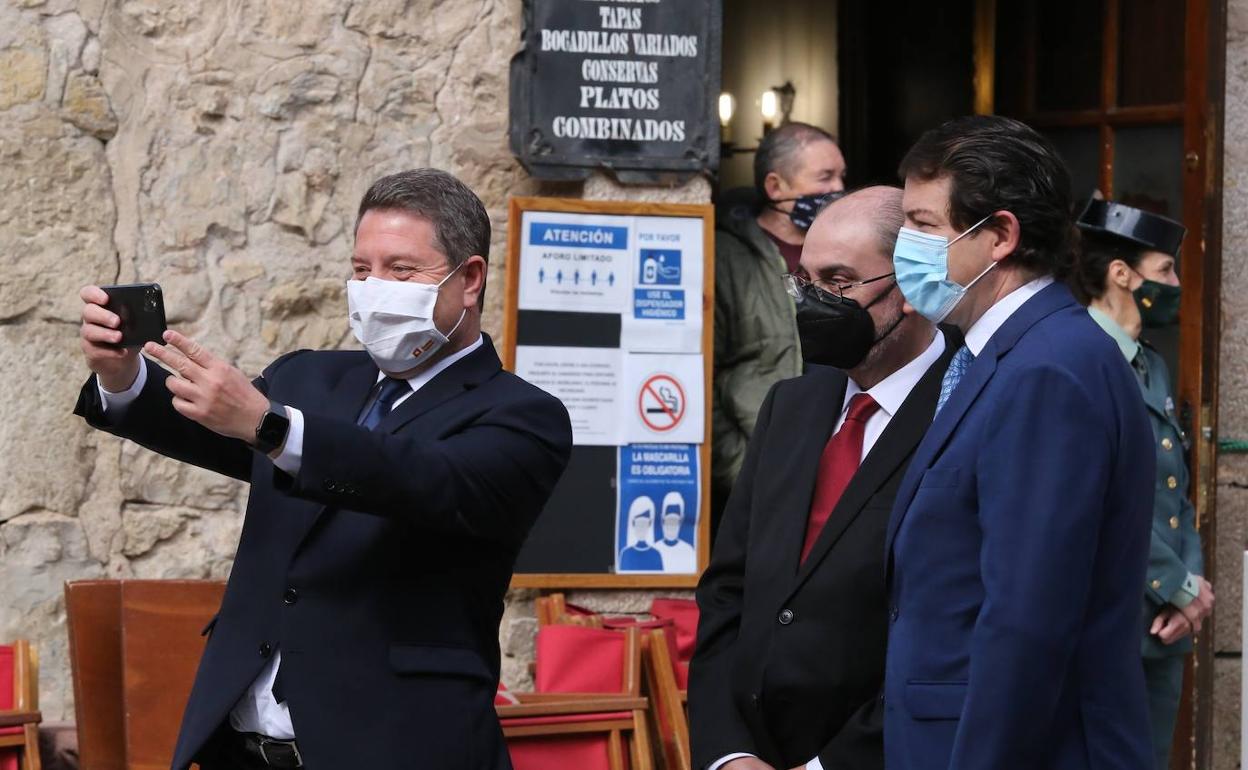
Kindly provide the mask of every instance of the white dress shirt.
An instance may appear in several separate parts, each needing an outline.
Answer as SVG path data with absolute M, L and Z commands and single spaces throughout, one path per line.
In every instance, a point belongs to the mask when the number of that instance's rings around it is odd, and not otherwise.
M 1054 282 L 1053 276 L 1045 276 L 1033 280 L 1016 289 L 992 305 L 970 328 L 965 334 L 964 343 L 973 355 L 978 356 L 996 331 L 1027 301 Z
M 875 400 L 879 407 L 867 421 L 865 426 L 861 459 L 866 457 L 913 389 L 928 370 L 940 357 L 946 348 L 944 336 L 938 329 L 931 343 L 921 354 L 865 392 Z M 833 435 L 840 430 L 846 419 L 850 400 L 856 394 L 864 392 L 851 377 L 846 384 L 842 408 L 834 429 Z M 756 756 L 748 753 L 735 753 L 724 756 L 708 766 L 707 770 L 717 770 L 730 761 L 741 758 Z M 805 770 L 825 770 L 820 759 L 816 757 L 806 763 Z
M 865 423 L 861 460 L 865 459 L 896 413 L 927 370 L 938 360 L 945 350 L 945 337 L 938 329 L 931 343 L 920 355 L 904 366 L 891 374 L 865 392 L 880 406 Z M 839 432 L 845 421 L 852 396 L 865 391 L 851 378 L 847 380 L 841 413 L 836 424 L 834 433 Z
M 280 665 L 281 653 L 278 649 L 256 679 L 236 704 L 229 716 L 231 725 L 236 731 L 257 733 L 277 739 L 292 740 L 295 736 L 287 703 L 277 703 L 271 691 Z M 302 411 L 285 405 L 291 424 L 281 451 L 273 461 L 278 468 L 293 476 L 297 474 L 301 466 L 304 422 Z M 390 409 L 395 408 L 440 373 L 482 346 L 484 340 L 479 336 L 475 342 L 431 366 L 407 378 L 411 390 L 395 400 Z M 139 356 L 140 368 L 136 379 L 127 390 L 115 393 L 106 390 L 97 382 L 104 411 L 117 414 L 137 398 L 147 380 L 147 365 L 144 358 Z M 384 373 L 378 372 L 377 383 L 385 377 Z

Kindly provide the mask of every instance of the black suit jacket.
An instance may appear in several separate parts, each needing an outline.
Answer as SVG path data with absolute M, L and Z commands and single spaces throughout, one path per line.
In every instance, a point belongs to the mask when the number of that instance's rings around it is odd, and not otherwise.
M 255 383 L 275 401 L 302 409 L 305 420 L 301 469 L 293 478 L 244 443 L 210 432 L 173 411 L 164 371 L 152 365 L 142 394 L 113 423 L 102 410 L 94 377 L 85 384 L 75 411 L 93 425 L 177 459 L 251 482 L 251 489 L 238 552 L 183 718 L 173 768 L 186 768 L 276 650 L 281 649 L 281 679 L 301 750 L 309 769 L 430 767 L 499 770 L 510 767 L 493 705 L 500 664 L 498 627 L 516 553 L 568 461 L 572 438 L 567 412 L 558 400 L 504 371 L 488 337 L 482 347 L 455 363 L 398 406 L 372 432 L 355 424 L 379 373 L 365 352 L 297 352 L 276 360 Z
M 821 454 L 833 431 L 843 405 L 847 375 L 835 369 L 815 367 L 801 377 L 777 384 L 767 396 L 696 596 L 701 612 L 696 650 L 691 664 L 689 701 L 694 768 L 703 768 L 729 753 L 748 752 L 783 770 L 819 757 L 826 770 L 883 769 L 882 716 L 878 698 L 882 690 L 888 625 L 883 546 L 893 499 L 914 450 L 931 424 L 943 374 L 961 341 L 956 332 L 945 332 L 946 350 L 922 377 L 857 470 L 804 563 L 798 565 Z

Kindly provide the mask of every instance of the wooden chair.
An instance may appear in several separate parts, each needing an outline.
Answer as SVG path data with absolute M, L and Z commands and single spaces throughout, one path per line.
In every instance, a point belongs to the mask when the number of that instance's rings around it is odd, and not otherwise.
M 538 597 L 535 601 L 535 609 L 538 621 L 539 627 L 557 624 L 585 626 L 599 628 L 604 626 L 604 618 L 601 614 L 592 613 L 568 604 L 565 597 L 562 593 L 555 593 L 547 596 Z
M 655 600 L 650 611 L 655 620 L 646 620 L 631 616 L 610 618 L 587 613 L 568 604 L 563 594 L 556 593 L 537 598 L 536 607 L 539 626 L 561 623 L 621 630 L 633 626 L 641 633 L 643 653 L 642 667 L 646 694 L 650 701 L 649 718 L 656 754 L 668 770 L 689 770 L 691 764 L 687 706 L 687 664 L 679 660 L 680 653 L 687 648 L 690 655 L 697 621 L 696 602 L 676 599 Z
M 675 653 L 673 661 L 677 681 L 682 691 L 686 693 L 688 684 L 688 666 L 694 651 L 699 613 L 696 601 L 688 599 L 656 598 L 652 601 L 650 612 L 653 617 L 661 619 L 670 619 L 674 626 L 674 643 Z
M 676 666 L 671 650 L 674 642 L 671 630 L 666 628 L 648 630 L 643 637 L 644 667 L 646 676 L 647 692 L 652 704 L 652 724 L 667 770 L 691 770 L 691 750 L 687 712 L 687 691 L 681 691 L 676 678 Z
M 224 583 L 204 581 L 173 581 L 104 580 L 69 582 L 65 590 L 81 766 L 93 770 L 152 770 L 169 767 L 182 715 L 205 643 L 202 631 L 217 611 L 224 592 Z
M 497 706 L 516 770 L 574 767 L 580 770 L 649 770 L 654 766 L 648 728 L 649 701 L 641 695 L 641 659 L 640 636 L 636 628 L 610 632 L 590 625 L 551 623 L 539 629 L 536 692 L 515 694 L 520 704 Z
M 19 640 L 8 646 L 0 646 L 0 770 L 37 770 L 41 768 L 38 744 L 38 726 L 42 718 L 38 708 L 38 666 L 36 652 L 27 640 Z

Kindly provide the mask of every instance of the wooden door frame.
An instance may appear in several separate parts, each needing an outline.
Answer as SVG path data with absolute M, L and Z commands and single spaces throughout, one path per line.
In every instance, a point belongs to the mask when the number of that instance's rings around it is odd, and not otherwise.
M 1180 360 L 1177 387 L 1182 418 L 1190 426 L 1192 483 L 1190 492 L 1202 541 L 1206 578 L 1218 584 L 1216 494 L 1219 345 L 1221 325 L 1223 130 L 1226 46 L 1226 0 L 1187 0 L 1185 37 L 1184 222 L 1188 229 L 1181 269 L 1183 311 L 1180 322 Z M 1195 656 L 1189 656 L 1171 766 L 1173 770 L 1212 767 L 1214 741 L 1215 613 L 1197 640 Z
M 1185 15 L 1185 54 L 1182 123 L 1184 130 L 1183 220 L 1188 230 L 1181 262 L 1182 302 L 1179 371 L 1175 382 L 1181 415 L 1190 438 L 1191 495 L 1202 540 L 1206 577 L 1217 585 L 1216 453 L 1222 247 L 1222 192 L 1227 0 L 1187 0 Z M 1188 657 L 1182 699 L 1171 759 L 1171 770 L 1212 767 L 1214 739 L 1213 712 L 1215 613 L 1197 640 L 1195 654 Z M 1089 111 L 1088 122 L 1110 121 L 1123 124 L 1169 116 L 1170 108 L 1116 108 L 1117 60 L 1110 54 L 1117 51 L 1119 0 L 1106 0 L 1104 33 L 1115 45 L 1105 45 L 1101 111 Z M 991 113 L 994 107 L 996 0 L 977 0 L 975 13 L 974 80 L 976 112 Z M 1103 135 L 1100 176 L 1102 189 L 1112 189 L 1113 157 L 1111 137 Z M 1034 108 L 1034 94 L 1027 94 L 1024 101 Z M 1026 57 L 1025 66 L 1034 68 L 1034 57 Z

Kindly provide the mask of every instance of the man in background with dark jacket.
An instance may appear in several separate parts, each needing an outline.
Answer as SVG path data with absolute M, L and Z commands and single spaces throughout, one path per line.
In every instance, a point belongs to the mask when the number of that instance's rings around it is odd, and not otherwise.
M 775 382 L 800 375 L 802 368 L 792 299 L 786 294 L 778 277 L 797 268 L 806 234 L 821 206 L 844 189 L 845 161 L 833 137 L 822 129 L 803 123 L 788 123 L 765 136 L 755 156 L 755 206 L 737 206 L 719 218 L 716 236 L 713 418 L 712 505 L 715 512 L 721 511 L 741 465 L 764 396 Z

